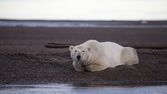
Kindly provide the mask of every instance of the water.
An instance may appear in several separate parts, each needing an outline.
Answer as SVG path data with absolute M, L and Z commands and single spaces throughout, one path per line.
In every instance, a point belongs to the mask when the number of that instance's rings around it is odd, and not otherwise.
M 108 86 L 90 87 L 76 87 L 71 85 L 65 84 L 48 84 L 46 85 L 1 85 L 0 92 L 0 94 L 167 94 L 167 85 L 153 86 L 132 86 Z
M 73 27 L 71 28 L 78 27 L 87 27 L 91 28 L 89 27 L 97 28 L 95 27 L 110 28 L 137 28 L 135 27 L 140 28 L 167 28 L 167 22 L 165 21 L 149 22 L 142 23 L 144 22 L 140 21 L 28 21 L 24 20 L 26 21 L 19 20 L 21 21 L 17 20 L 0 20 L 0 27 L 18 27 L 16 26 L 25 27 Z

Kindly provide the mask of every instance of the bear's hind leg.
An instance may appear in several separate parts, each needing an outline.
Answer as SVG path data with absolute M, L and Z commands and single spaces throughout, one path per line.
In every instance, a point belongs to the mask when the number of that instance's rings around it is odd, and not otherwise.
M 122 51 L 122 52 L 121 56 L 122 54 L 121 58 L 122 62 L 127 65 L 139 64 L 139 61 L 137 53 L 135 49 L 131 47 L 124 47 Z

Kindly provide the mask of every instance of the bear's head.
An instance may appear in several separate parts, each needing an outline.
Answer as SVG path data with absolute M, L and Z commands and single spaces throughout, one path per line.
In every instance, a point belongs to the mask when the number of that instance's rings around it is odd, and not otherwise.
M 83 46 L 80 45 L 74 46 L 71 45 L 69 48 L 71 57 L 73 61 L 75 61 L 81 63 L 81 65 L 84 65 L 87 61 L 90 55 L 90 48 Z

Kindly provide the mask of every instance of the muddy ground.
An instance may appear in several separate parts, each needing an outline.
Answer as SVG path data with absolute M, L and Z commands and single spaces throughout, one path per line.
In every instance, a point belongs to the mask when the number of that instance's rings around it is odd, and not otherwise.
M 142 49 L 144 48 L 137 49 L 139 56 L 140 64 L 129 66 L 122 65 L 115 68 L 111 68 L 100 72 L 78 72 L 74 71 L 70 57 L 69 53 L 68 48 L 47 48 L 43 46 L 49 42 L 62 42 L 65 38 L 60 36 L 58 37 L 53 37 L 52 38 L 53 34 L 57 36 L 61 32 L 56 32 L 57 29 L 43 29 L 44 31 L 40 31 L 41 29 L 27 28 L 29 29 L 23 28 L 1 28 L 0 31 L 0 84 L 31 84 L 54 83 L 63 83 L 72 84 L 77 86 L 80 85 L 84 86 L 103 85 L 146 85 L 163 84 L 167 84 L 167 49 Z M 156 37 L 150 36 L 149 41 L 143 41 L 146 36 L 142 36 L 140 33 L 141 36 L 136 35 L 136 39 L 137 43 L 135 44 L 141 43 L 148 44 L 152 39 L 152 43 L 159 43 L 164 44 L 165 43 L 163 35 L 167 33 L 162 32 L 162 43 L 160 37 L 154 33 Z M 78 36 L 70 40 L 67 37 L 64 43 L 75 43 L 75 38 L 77 39 L 77 43 L 81 42 L 87 39 L 87 38 L 81 37 L 81 40 Z M 126 40 L 127 33 L 125 37 L 121 37 L 117 36 L 114 41 L 118 41 L 118 43 L 128 43 L 125 45 L 133 44 L 128 42 L 129 39 Z M 105 40 L 105 35 L 110 33 L 103 33 L 103 35 L 96 38 L 100 40 Z M 90 36 L 95 33 L 97 32 L 90 32 Z M 48 38 L 51 34 L 51 39 Z M 106 40 L 112 40 L 112 38 Z M 74 31 L 74 35 L 76 34 Z M 122 36 L 124 35 L 119 35 Z

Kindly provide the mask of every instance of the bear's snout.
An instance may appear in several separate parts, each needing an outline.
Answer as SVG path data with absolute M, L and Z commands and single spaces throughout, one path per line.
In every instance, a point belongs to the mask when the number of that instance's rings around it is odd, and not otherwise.
M 77 55 L 77 60 L 80 60 L 81 56 L 79 55 Z

